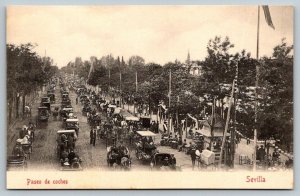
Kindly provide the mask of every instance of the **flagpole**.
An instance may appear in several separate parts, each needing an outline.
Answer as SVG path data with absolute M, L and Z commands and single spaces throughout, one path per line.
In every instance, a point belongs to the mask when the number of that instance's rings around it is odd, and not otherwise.
M 221 168 L 222 160 L 224 155 L 223 155 L 224 153 L 223 152 L 225 147 L 225 143 L 227 135 L 228 129 L 230 118 L 231 109 L 232 105 L 233 95 L 234 97 L 234 91 L 235 87 L 236 79 L 234 79 L 232 84 L 232 88 L 230 97 L 229 101 L 227 114 L 225 127 L 222 140 L 220 156 L 218 167 L 219 168 Z M 226 167 L 226 158 L 225 156 L 224 159 L 224 164 Z M 225 155 L 226 156 L 226 152 Z
M 108 69 L 109 79 L 109 89 L 108 89 L 110 92 L 110 68 Z
M 170 68 L 169 75 L 169 110 L 170 112 L 171 103 L 171 76 L 172 78 L 171 74 L 171 70 Z M 170 113 L 169 111 L 169 117 L 168 122 L 169 120 L 168 125 L 168 134 L 169 134 L 171 130 L 170 131 L 171 127 Z
M 135 79 L 136 89 L 135 89 L 137 93 L 138 89 L 138 77 L 137 79 L 138 75 L 137 77 L 137 72 L 136 70 L 135 77 L 136 75 Z
M 253 171 L 256 171 L 256 155 L 257 137 L 257 122 L 258 104 L 258 86 L 259 68 L 259 36 L 260 18 L 260 6 L 258 6 L 258 15 L 257 32 L 257 49 L 256 58 L 258 62 L 257 61 L 256 68 L 256 72 L 255 89 L 255 116 L 254 139 L 254 145 L 253 162 Z
M 122 104 L 122 74 L 120 71 L 120 108 Z

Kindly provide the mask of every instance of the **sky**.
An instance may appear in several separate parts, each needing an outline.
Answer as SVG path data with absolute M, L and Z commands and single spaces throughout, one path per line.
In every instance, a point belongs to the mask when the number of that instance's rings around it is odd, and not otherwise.
M 50 56 L 58 67 L 64 67 L 69 61 L 74 61 L 76 57 L 80 57 L 84 60 L 89 60 L 91 56 L 100 57 L 111 53 L 114 57 L 121 56 L 126 60 L 133 55 L 142 56 L 146 62 L 153 62 L 161 64 L 176 60 L 185 61 L 189 50 L 192 60 L 203 60 L 207 55 L 207 42 L 216 36 L 229 37 L 231 42 L 236 46 L 230 52 L 235 53 L 245 49 L 252 57 L 256 56 L 258 6 L 162 6 L 125 6 L 7 6 L 7 43 L 18 44 L 31 42 L 38 45 L 35 49 L 38 54 Z M 260 18 L 260 33 L 259 56 L 271 56 L 274 46 L 278 45 L 284 37 L 289 44 L 293 44 L 293 26 L 294 22 L 293 7 L 289 6 L 270 6 L 270 11 L 275 30 L 267 25 L 262 8 Z

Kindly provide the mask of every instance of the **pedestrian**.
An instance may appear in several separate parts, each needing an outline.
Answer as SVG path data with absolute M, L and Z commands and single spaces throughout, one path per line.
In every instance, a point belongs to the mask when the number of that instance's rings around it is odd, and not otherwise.
M 91 129 L 90 134 L 90 144 L 94 144 L 92 145 L 95 146 L 96 135 L 96 131 L 93 127 L 93 129 Z
M 247 145 L 250 144 L 250 140 L 251 139 L 247 138 Z
M 196 158 L 196 150 L 194 146 L 191 148 L 190 154 L 191 154 L 192 165 L 192 169 L 194 170 Z
M 27 133 L 27 127 L 25 124 L 23 127 L 19 132 L 19 138 L 21 139 L 25 138 L 24 137 Z
M 278 148 L 279 150 L 278 146 L 275 146 L 275 147 L 274 151 L 272 155 L 272 159 L 273 161 L 277 161 L 278 163 L 280 156 L 280 154 Z
M 32 131 L 31 132 L 30 137 L 31 135 L 32 140 L 34 140 L 34 134 L 36 126 L 31 122 L 29 122 L 29 125 L 28 130 Z
M 115 130 L 113 130 L 112 133 L 112 141 L 113 145 L 116 145 L 117 135 Z
M 180 146 L 178 151 L 180 152 L 181 151 L 185 148 L 186 148 L 187 143 L 186 139 L 184 139 L 183 144 Z
M 257 156 L 258 156 L 260 162 L 263 162 L 265 159 L 266 154 L 265 149 L 263 146 L 264 145 L 261 145 L 257 152 Z
M 78 103 L 78 97 L 76 97 L 76 106 Z

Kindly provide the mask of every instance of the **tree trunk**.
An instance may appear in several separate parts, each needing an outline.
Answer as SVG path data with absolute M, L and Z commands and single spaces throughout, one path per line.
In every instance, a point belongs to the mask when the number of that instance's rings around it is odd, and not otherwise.
M 26 95 L 25 92 L 22 96 L 22 114 L 24 117 L 25 109 L 26 104 L 25 103 L 26 99 Z
M 16 99 L 16 118 L 19 118 L 19 94 L 17 94 Z
M 187 128 L 188 124 L 187 123 L 187 118 L 186 116 L 185 123 L 186 124 L 185 127 L 186 139 L 188 134 Z
M 179 131 L 179 117 L 178 110 L 177 108 L 176 115 L 176 130 Z
M 13 102 L 11 98 L 9 101 L 9 108 L 8 106 L 9 111 L 8 122 L 10 124 L 12 120 L 12 110 Z
M 222 98 L 221 101 L 222 106 L 221 111 L 221 118 L 224 119 L 224 102 Z
M 157 120 L 156 118 L 157 122 L 157 130 L 156 130 L 158 134 L 159 132 L 159 109 L 157 107 Z
M 212 144 L 214 137 L 214 131 L 215 117 L 215 105 L 216 103 L 215 98 L 214 98 L 212 106 L 212 118 L 211 125 L 210 130 L 211 128 L 210 132 L 211 130 L 211 137 L 209 147 L 212 152 L 212 146 L 213 142 Z

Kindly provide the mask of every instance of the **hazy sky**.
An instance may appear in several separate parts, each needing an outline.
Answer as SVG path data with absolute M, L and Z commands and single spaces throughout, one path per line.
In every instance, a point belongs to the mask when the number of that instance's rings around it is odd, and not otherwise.
M 162 64 L 177 59 L 184 62 L 189 49 L 192 60 L 203 60 L 207 54 L 206 47 L 209 40 L 217 35 L 224 37 L 228 36 L 235 46 L 232 52 L 236 52 L 245 49 L 255 57 L 256 52 L 257 6 L 59 6 L 49 6 L 45 7 L 39 6 L 10 6 L 7 10 L 7 42 L 17 44 L 30 42 L 39 44 L 36 50 L 40 55 L 44 55 L 46 49 L 47 56 L 52 57 L 59 67 L 65 66 L 70 61 L 74 61 L 76 56 L 80 56 L 84 60 L 88 60 L 90 56 L 100 57 L 111 53 L 114 57 L 123 55 L 126 61 L 132 55 L 140 55 L 148 62 L 156 62 Z M 293 44 L 293 7 L 279 7 L 271 6 L 270 10 L 275 30 L 269 27 L 265 21 L 262 9 L 261 9 L 260 42 L 260 56 L 266 55 L 270 56 L 275 45 L 281 42 L 281 38 L 286 37 L 289 44 Z

